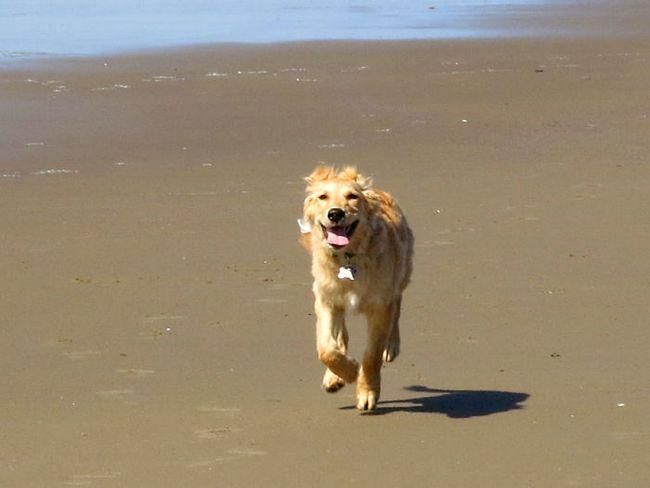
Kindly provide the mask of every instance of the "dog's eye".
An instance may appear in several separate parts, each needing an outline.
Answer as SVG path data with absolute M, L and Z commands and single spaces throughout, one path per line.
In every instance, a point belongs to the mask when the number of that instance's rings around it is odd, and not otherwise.
M 346 198 L 349 200 L 357 200 L 359 198 L 358 195 L 351 193 L 346 196 Z
M 323 200 L 327 199 L 327 194 L 322 194 L 317 197 L 321 200 Z

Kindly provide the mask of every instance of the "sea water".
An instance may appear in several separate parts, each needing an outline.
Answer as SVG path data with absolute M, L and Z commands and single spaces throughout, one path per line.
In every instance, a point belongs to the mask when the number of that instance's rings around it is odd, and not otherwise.
M 423 39 L 525 36 L 536 35 L 529 19 L 550 14 L 552 4 L 566 3 L 559 0 L 374 0 L 106 0 L 19 0 L 0 2 L 0 55 L 6 58 L 45 55 L 80 55 L 99 54 L 205 43 L 260 43 L 311 40 L 352 39 Z M 510 17 L 512 22 L 494 22 L 495 17 L 502 20 Z

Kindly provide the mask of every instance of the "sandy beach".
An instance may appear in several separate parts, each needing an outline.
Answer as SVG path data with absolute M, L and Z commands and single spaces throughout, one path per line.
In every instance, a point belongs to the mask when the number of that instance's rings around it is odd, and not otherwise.
M 294 43 L 259 46 L 223 45 L 132 55 L 40 60 L 0 72 L 0 187 L 1 228 L 0 407 L 0 485 L 10 487 L 79 486 L 107 487 L 394 486 L 481 487 L 643 487 L 650 483 L 650 370 L 648 366 L 649 221 L 650 39 L 606 36 L 579 39 Z M 338 165 L 354 164 L 397 197 L 416 235 L 415 273 L 402 312 L 402 356 L 384 369 L 382 397 L 376 415 L 355 412 L 352 386 L 332 396 L 320 390 L 321 367 L 316 358 L 308 257 L 297 243 L 304 177 L 319 160 Z M 352 354 L 359 356 L 365 325 L 359 319 L 351 323 Z

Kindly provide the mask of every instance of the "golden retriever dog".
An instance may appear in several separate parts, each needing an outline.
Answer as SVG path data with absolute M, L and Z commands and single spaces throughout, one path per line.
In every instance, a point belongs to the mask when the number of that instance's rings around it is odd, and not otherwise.
M 402 294 L 411 276 L 414 237 L 401 210 L 392 196 L 383 191 L 372 188 L 370 179 L 363 176 L 350 166 L 338 172 L 334 167 L 319 166 L 305 179 L 307 184 L 303 218 L 299 222 L 302 234 L 301 241 L 312 257 L 313 288 L 317 321 L 317 356 L 327 367 L 323 380 L 323 388 L 329 392 L 336 392 L 347 383 L 357 382 L 356 393 L 356 407 L 361 410 L 374 410 L 380 394 L 380 372 L 383 361 L 390 362 L 396 358 L 400 349 L 399 319 Z M 348 337 L 345 322 L 346 309 L 366 315 L 368 325 L 368 342 L 361 364 L 347 355 Z

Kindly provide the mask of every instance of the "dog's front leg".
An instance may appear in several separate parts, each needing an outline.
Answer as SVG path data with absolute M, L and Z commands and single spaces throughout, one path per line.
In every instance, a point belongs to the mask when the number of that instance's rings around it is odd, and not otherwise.
M 345 386 L 346 382 L 341 378 L 335 374 L 327 367 L 322 381 L 322 385 L 325 391 L 329 393 L 335 393 Z M 348 333 L 344 323 L 337 337 L 337 342 L 339 349 L 343 354 L 347 355 Z
M 391 331 L 393 316 L 393 305 L 377 307 L 369 310 L 366 314 L 368 325 L 368 344 L 363 359 L 357 382 L 357 408 L 360 410 L 374 410 L 380 394 L 380 371 L 382 363 L 382 355 L 389 335 Z
M 353 359 L 348 357 L 345 353 L 345 346 L 341 338 L 348 336 L 345 330 L 344 315 L 344 310 L 343 308 L 324 303 L 317 298 L 315 308 L 317 319 L 317 348 L 319 360 L 325 364 L 330 371 L 348 383 L 356 381 L 359 369 L 358 363 Z

